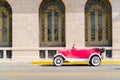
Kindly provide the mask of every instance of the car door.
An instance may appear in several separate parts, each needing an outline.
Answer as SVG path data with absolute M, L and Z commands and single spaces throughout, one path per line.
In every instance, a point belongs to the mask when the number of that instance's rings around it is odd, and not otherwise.
M 89 51 L 87 50 L 73 50 L 72 53 L 73 57 L 78 59 L 82 59 L 90 57 L 89 56 Z
M 82 57 L 81 56 L 81 55 L 79 51 L 75 49 L 71 49 L 69 52 L 69 58 L 74 58 L 74 59 Z

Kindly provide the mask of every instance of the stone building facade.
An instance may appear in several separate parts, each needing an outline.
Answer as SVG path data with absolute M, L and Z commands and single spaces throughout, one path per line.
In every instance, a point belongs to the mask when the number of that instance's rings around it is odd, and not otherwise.
M 59 49 L 67 49 L 71 48 L 73 44 L 75 44 L 77 49 L 100 47 L 101 49 L 101 47 L 106 49 L 106 51 L 103 55 L 105 60 L 110 59 L 114 60 L 119 59 L 120 59 L 120 36 L 119 38 L 120 29 L 119 24 L 120 26 L 120 4 L 119 6 L 120 0 L 0 0 L 0 60 L 3 61 L 29 61 L 46 60 L 50 60 L 57 51 Z

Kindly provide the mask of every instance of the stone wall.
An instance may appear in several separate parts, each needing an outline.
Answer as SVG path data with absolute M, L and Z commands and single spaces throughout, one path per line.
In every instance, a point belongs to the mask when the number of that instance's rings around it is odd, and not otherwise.
M 13 59 L 15 60 L 19 59 L 19 60 L 23 58 L 23 59 L 30 60 L 39 59 L 38 55 L 39 53 L 40 48 L 39 47 L 39 7 L 42 1 L 43 0 L 7 0 L 10 5 L 11 5 L 13 15 L 12 13 L 12 17 L 13 39 L 13 48 L 10 49 L 13 50 Z M 85 4 L 87 0 L 62 0 L 65 5 L 66 15 L 65 13 L 66 25 L 66 48 L 72 48 L 70 47 L 74 44 L 76 44 L 76 48 L 80 49 L 82 48 L 86 48 L 85 45 L 85 35 L 84 28 L 85 30 L 84 17 L 84 12 Z M 113 49 L 113 59 L 117 59 L 120 58 L 119 54 L 120 52 L 120 39 L 119 35 L 120 31 L 120 7 L 120 0 L 109 0 L 111 4 L 112 8 L 112 25 L 113 47 L 109 49 Z M 31 53 L 36 53 L 35 55 Z M 117 48 L 117 52 L 116 50 Z M 34 51 L 31 51 L 32 50 Z M 32 57 L 34 58 L 31 58 Z

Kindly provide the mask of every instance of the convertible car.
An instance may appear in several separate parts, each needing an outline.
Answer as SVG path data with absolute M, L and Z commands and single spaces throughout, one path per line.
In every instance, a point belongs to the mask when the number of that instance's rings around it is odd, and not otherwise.
M 102 53 L 106 50 L 103 48 L 99 49 L 101 48 L 84 49 L 78 50 L 74 48 L 74 45 L 71 49 L 65 50 L 58 50 L 56 55 L 54 57 L 53 62 L 55 66 L 62 66 L 64 62 L 87 62 L 85 61 L 89 62 L 90 65 L 95 66 L 99 66 L 101 63 L 102 57 Z

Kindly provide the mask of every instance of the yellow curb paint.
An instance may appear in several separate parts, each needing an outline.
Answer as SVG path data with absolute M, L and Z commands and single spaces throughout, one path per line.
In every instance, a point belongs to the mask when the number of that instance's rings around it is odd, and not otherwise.
M 88 62 L 66 62 L 62 64 L 67 65 L 71 65 L 74 64 L 72 65 L 79 64 L 88 64 Z M 33 62 L 30 64 L 37 64 L 40 65 L 38 64 L 45 65 L 53 65 L 53 62 Z
M 120 61 L 103 61 L 102 64 L 120 64 Z
M 44 62 L 40 61 L 33 61 L 35 62 L 31 62 L 31 64 L 42 65 L 53 65 L 53 62 L 51 61 L 42 61 Z M 74 64 L 72 65 L 79 64 L 90 64 L 87 62 L 65 62 L 64 65 L 71 65 Z M 120 64 L 120 61 L 102 61 L 101 64 Z

